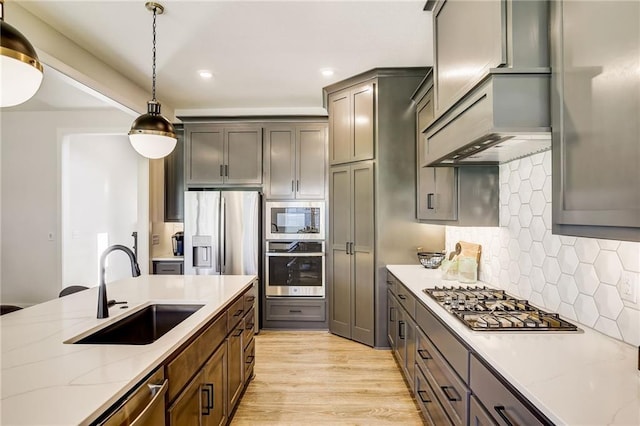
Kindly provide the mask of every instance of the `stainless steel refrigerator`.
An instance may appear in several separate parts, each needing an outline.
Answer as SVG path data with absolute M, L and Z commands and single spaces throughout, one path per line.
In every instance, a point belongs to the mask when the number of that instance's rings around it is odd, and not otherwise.
M 184 212 L 184 274 L 189 275 L 258 275 L 260 238 L 259 228 L 260 220 L 260 197 L 258 192 L 252 191 L 186 191 L 185 195 Z

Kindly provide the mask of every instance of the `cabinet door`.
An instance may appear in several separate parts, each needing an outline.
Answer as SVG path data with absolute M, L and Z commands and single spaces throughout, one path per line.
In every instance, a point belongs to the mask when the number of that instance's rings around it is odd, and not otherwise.
M 225 129 L 225 176 L 225 183 L 230 184 L 254 184 L 258 185 L 262 184 L 262 128 L 258 127 L 249 126 L 240 128 L 229 128 Z
M 285 126 L 280 127 L 270 127 L 265 130 L 265 150 L 266 154 L 265 163 L 266 172 L 265 193 L 267 199 L 293 199 L 295 196 L 296 173 L 295 175 L 296 159 L 296 133 L 293 127 Z
M 329 161 L 331 165 L 343 163 L 350 161 L 352 157 L 351 151 L 352 141 L 352 126 L 351 99 L 349 89 L 334 93 L 328 96 L 329 128 Z
M 168 410 L 169 426 L 188 426 L 199 425 L 201 417 L 203 397 L 202 388 L 202 372 L 199 372 L 192 380 L 185 389 Z
M 240 320 L 240 323 L 236 326 L 227 339 L 228 359 L 228 375 L 227 379 L 228 399 L 228 413 L 232 412 L 239 399 L 243 386 L 244 363 L 243 354 L 242 336 L 244 327 L 244 322 Z
M 568 2 L 552 2 L 554 33 L 552 60 L 554 93 L 559 95 L 552 101 L 553 155 L 553 210 L 554 233 L 609 238 L 638 240 L 640 236 L 640 132 L 640 79 L 637 71 L 640 60 L 640 3 L 636 1 L 572 1 Z M 559 225 L 569 225 L 565 232 Z M 593 27 L 592 22 L 604 23 Z
M 353 138 L 351 152 L 351 160 L 356 161 L 374 159 L 374 127 L 375 123 L 374 106 L 375 83 L 368 83 L 352 89 L 351 93 L 352 103 L 352 116 Z
M 330 168 L 329 203 L 329 244 L 330 256 L 328 269 L 330 306 L 329 312 L 330 316 L 329 327 L 331 332 L 346 338 L 351 338 L 351 307 L 352 303 L 351 284 L 351 258 L 348 245 L 351 241 L 351 170 L 349 166 L 339 166 Z
M 224 425 L 228 419 L 227 404 L 227 346 L 224 342 L 214 353 L 203 368 L 203 405 L 202 426 L 215 426 Z
M 173 152 L 164 158 L 164 222 L 183 222 L 184 218 L 184 131 L 181 129 L 176 129 L 177 137 L 177 142 Z
M 405 318 L 406 323 L 405 334 L 405 345 L 406 349 L 405 362 L 405 373 L 412 391 L 414 390 L 415 382 L 414 384 L 415 374 L 416 352 L 416 325 L 412 318 L 407 315 Z
M 190 185 L 219 184 L 223 182 L 224 146 L 224 129 L 220 126 L 205 125 L 207 126 L 201 126 L 185 127 L 186 149 L 185 157 L 187 169 L 186 178 L 186 184 Z
M 506 24 L 506 2 L 497 0 L 489 1 L 467 1 L 445 0 L 434 11 L 434 81 L 436 100 L 435 105 L 436 115 L 439 115 L 450 107 L 458 100 L 488 72 L 490 68 L 496 68 L 506 62 L 506 34 L 503 29 Z
M 353 303 L 352 314 L 352 339 L 371 346 L 374 344 L 374 290 L 375 286 L 374 247 L 375 228 L 374 223 L 374 166 L 372 161 L 366 161 L 352 165 L 351 191 L 352 201 L 352 227 L 353 233 L 351 254 L 352 260 L 352 290 L 351 299 Z
M 436 188 L 434 204 L 435 210 L 434 219 L 443 220 L 457 220 L 457 168 L 441 167 L 439 168 L 435 168 L 435 176 Z
M 387 334 L 389 345 L 394 352 L 396 348 L 397 336 L 398 307 L 396 301 L 391 290 L 387 290 L 387 305 L 388 309 L 387 316 Z
M 326 145 L 326 125 L 308 125 L 297 129 L 296 134 L 296 168 L 297 172 L 296 183 L 296 198 L 301 199 L 324 199 L 325 195 Z

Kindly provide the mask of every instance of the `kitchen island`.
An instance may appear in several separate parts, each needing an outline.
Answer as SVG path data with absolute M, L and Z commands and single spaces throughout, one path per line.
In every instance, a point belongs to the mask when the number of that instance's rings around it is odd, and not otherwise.
M 97 288 L 93 288 L 0 317 L 2 377 L 1 375 L 0 423 L 4 425 L 78 425 L 90 424 L 178 350 L 193 339 L 197 332 L 229 307 L 232 302 L 254 285 L 256 276 L 166 276 L 146 275 L 107 284 L 108 297 L 117 301 L 127 301 L 126 305 L 115 305 L 109 309 L 110 318 L 97 320 Z M 198 304 L 205 305 L 152 344 L 144 345 L 70 344 L 65 342 L 114 322 L 143 306 L 158 303 Z
M 580 332 L 504 332 L 472 331 L 421 290 L 427 288 L 464 285 L 458 282 L 441 280 L 440 270 L 428 270 L 419 265 L 390 265 L 386 268 L 407 288 L 419 303 L 426 307 L 455 337 L 471 350 L 472 356 L 480 358 L 523 396 L 549 420 L 558 425 L 640 425 L 640 373 L 638 369 L 638 348 L 606 336 L 596 331 L 579 325 Z M 472 376 L 470 388 L 473 395 L 474 385 Z M 476 285 L 488 285 L 479 281 Z

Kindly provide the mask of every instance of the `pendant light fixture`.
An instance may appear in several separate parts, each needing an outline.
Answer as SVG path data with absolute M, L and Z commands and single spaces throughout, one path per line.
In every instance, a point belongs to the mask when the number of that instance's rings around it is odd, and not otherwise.
M 18 105 L 28 100 L 39 90 L 43 77 L 43 66 L 39 61 L 35 50 L 31 43 L 16 29 L 4 21 L 4 0 L 0 0 L 0 107 L 8 107 Z
M 144 157 L 155 159 L 164 157 L 171 153 L 176 145 L 177 139 L 174 127 L 165 117 L 161 115 L 161 105 L 156 99 L 156 15 L 164 13 L 164 7 L 158 3 L 152 2 L 148 2 L 144 5 L 148 10 L 153 12 L 153 61 L 152 100 L 147 102 L 147 113 L 140 116 L 133 122 L 129 135 L 130 142 L 135 150 Z

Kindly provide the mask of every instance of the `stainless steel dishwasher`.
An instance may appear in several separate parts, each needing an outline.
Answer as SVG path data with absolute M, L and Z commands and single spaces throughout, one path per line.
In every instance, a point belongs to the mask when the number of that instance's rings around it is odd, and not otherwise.
M 132 426 L 161 425 L 165 425 L 165 415 L 164 396 L 168 388 L 168 380 L 164 378 L 164 370 L 161 366 L 150 376 L 145 381 L 141 383 L 104 419 L 96 424 L 103 426 L 115 426 L 128 425 Z

